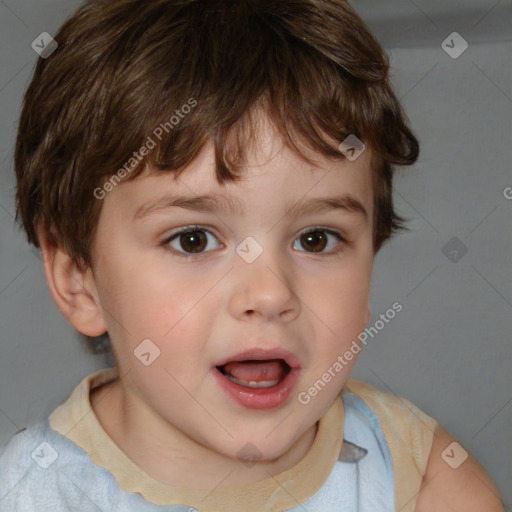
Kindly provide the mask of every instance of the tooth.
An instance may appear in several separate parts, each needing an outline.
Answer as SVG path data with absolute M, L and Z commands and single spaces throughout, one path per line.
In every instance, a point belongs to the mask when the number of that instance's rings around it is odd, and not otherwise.
M 278 384 L 279 380 L 264 381 L 258 382 L 252 381 L 246 382 L 248 381 L 242 381 L 228 374 L 225 374 L 225 377 L 234 382 L 238 384 L 246 387 L 255 388 L 262 388 L 271 387 L 277 384 Z

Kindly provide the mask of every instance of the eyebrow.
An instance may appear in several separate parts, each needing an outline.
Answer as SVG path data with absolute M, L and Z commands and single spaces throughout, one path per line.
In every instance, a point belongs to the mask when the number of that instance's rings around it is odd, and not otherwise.
M 242 202 L 236 198 L 219 195 L 214 196 L 210 195 L 201 195 L 193 197 L 181 195 L 179 196 L 165 197 L 146 203 L 139 208 L 135 214 L 135 220 L 143 218 L 160 210 L 168 208 L 175 207 L 201 212 L 217 213 L 218 212 L 226 212 L 232 216 L 243 216 L 244 214 Z M 341 210 L 362 216 L 367 223 L 368 219 L 368 214 L 362 203 L 354 197 L 348 194 L 339 196 L 322 198 L 313 198 L 306 200 L 301 200 L 295 203 L 287 205 L 286 209 L 287 213 L 293 216 L 326 213 L 333 210 Z

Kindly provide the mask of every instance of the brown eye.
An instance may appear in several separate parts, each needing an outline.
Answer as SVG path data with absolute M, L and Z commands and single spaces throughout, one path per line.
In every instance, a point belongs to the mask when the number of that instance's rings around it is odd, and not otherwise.
M 306 249 L 306 252 L 315 253 L 335 254 L 337 252 L 343 249 L 346 241 L 340 233 L 324 228 L 316 228 L 318 229 L 311 230 L 302 234 L 297 240 L 302 248 Z
M 199 255 L 205 253 L 210 252 L 212 243 L 209 237 L 213 240 L 213 248 L 223 247 L 222 246 L 211 232 L 205 229 L 201 229 L 194 226 L 189 229 L 183 230 L 178 232 L 164 240 L 161 245 L 165 246 L 170 245 L 175 255 L 185 257 L 191 257 L 195 255 Z M 217 243 L 217 247 L 215 247 L 215 242 Z
M 181 247 L 187 252 L 195 253 L 200 252 L 205 248 L 207 243 L 207 239 L 203 231 L 188 231 L 179 235 L 179 239 Z
M 320 252 L 324 250 L 327 244 L 327 239 L 325 235 L 322 231 L 313 231 L 302 235 L 301 239 L 301 243 L 303 247 L 307 247 L 311 248 L 312 252 Z

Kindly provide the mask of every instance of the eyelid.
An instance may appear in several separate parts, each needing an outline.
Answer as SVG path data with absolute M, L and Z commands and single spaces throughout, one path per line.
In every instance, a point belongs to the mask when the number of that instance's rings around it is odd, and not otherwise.
M 321 225 L 317 225 L 309 228 L 305 228 L 304 230 L 299 231 L 299 235 L 319 230 L 327 232 L 334 235 L 337 235 L 345 241 L 348 242 L 348 235 L 345 230 L 338 228 L 334 228 L 326 226 Z

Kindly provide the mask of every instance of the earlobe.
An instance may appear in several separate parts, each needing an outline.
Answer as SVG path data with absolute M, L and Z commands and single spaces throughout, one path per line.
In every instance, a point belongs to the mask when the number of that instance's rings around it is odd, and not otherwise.
M 85 335 L 93 337 L 102 335 L 107 331 L 93 275 L 91 269 L 81 270 L 63 248 L 53 242 L 48 234 L 39 228 L 38 237 L 42 252 L 44 269 L 49 288 L 55 302 L 61 312 L 78 331 Z

